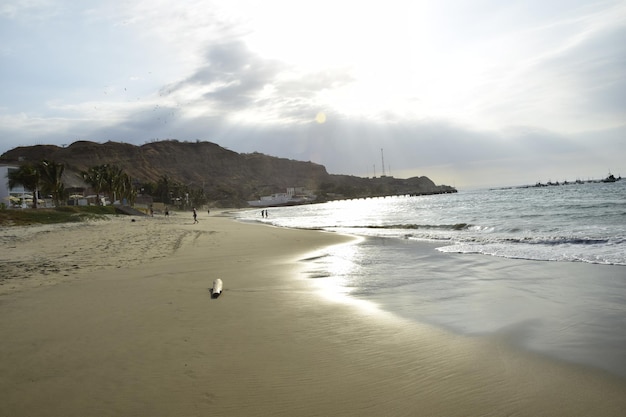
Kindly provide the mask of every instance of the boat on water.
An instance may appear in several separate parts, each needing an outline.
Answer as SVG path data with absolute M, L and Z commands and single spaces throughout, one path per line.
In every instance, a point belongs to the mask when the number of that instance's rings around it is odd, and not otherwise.
M 615 182 L 621 180 L 621 176 L 616 178 L 613 174 L 609 173 L 609 174 L 606 178 L 601 181 L 605 183 L 610 183 Z
M 273 207 L 295 205 L 306 204 L 314 202 L 317 196 L 306 190 L 300 187 L 289 187 L 285 193 L 275 193 L 268 196 L 261 196 L 259 200 L 248 201 L 248 204 L 253 207 Z

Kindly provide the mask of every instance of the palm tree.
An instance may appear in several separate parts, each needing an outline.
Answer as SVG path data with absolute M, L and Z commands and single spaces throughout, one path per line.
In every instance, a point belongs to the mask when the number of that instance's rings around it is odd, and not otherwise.
M 100 203 L 100 194 L 107 195 L 112 202 L 120 199 L 126 198 L 130 201 L 134 201 L 135 193 L 132 186 L 132 179 L 121 168 L 111 165 L 106 164 L 94 167 L 82 173 L 83 179 L 93 188 L 97 195 L 99 205 Z
M 104 191 L 105 185 L 106 165 L 101 165 L 99 166 L 92 167 L 87 170 L 81 173 L 84 181 L 92 187 L 97 196 L 97 204 L 100 205 L 101 203 L 100 198 L 100 194 Z
M 123 172 L 119 167 L 115 166 L 105 165 L 104 172 L 103 182 L 104 186 L 104 191 L 108 193 L 110 201 L 113 202 L 117 200 L 118 195 L 120 187 L 120 179 L 123 173 Z
M 133 189 L 132 178 L 126 173 L 120 170 L 113 172 L 114 176 L 113 180 L 114 184 L 114 191 L 117 196 L 120 200 L 126 199 L 132 204 L 134 201 L 137 192 Z
M 51 194 L 55 205 L 57 207 L 64 197 L 65 191 L 64 185 L 62 181 L 62 176 L 65 168 L 64 164 L 43 160 L 37 166 L 37 168 L 40 173 L 40 179 L 42 190 L 45 194 Z
M 41 177 L 40 172 L 34 164 L 26 163 L 21 165 L 17 170 L 11 171 L 7 175 L 9 182 L 9 187 L 13 188 L 21 184 L 26 190 L 32 191 L 33 195 L 33 208 L 37 208 L 38 190 Z

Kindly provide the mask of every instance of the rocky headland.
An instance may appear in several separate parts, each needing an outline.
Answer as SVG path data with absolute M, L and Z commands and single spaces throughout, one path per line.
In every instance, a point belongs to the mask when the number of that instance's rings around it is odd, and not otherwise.
M 314 163 L 275 157 L 259 153 L 238 153 L 206 141 L 186 142 L 175 140 L 154 141 L 140 146 L 118 142 L 97 143 L 88 141 L 77 141 L 66 147 L 51 145 L 38 145 L 13 148 L 0 156 L 0 163 L 16 164 L 46 160 L 64 164 L 65 168 L 63 180 L 67 189 L 85 186 L 80 173 L 92 167 L 107 164 L 119 167 L 132 178 L 135 185 L 139 188 L 162 181 L 183 185 L 190 190 L 203 193 L 209 205 L 220 207 L 247 207 L 247 201 L 257 199 L 261 196 L 284 191 L 288 187 L 303 187 L 316 193 L 318 202 L 343 198 L 357 198 L 392 195 L 418 195 L 456 192 L 455 188 L 444 185 L 437 185 L 426 176 L 401 179 L 388 176 L 369 178 L 346 175 L 329 174 L 324 166 Z

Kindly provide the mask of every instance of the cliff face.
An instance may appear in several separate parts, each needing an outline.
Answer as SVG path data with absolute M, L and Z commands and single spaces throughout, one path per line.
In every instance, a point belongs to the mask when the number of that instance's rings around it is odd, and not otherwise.
M 169 181 L 187 185 L 192 188 L 203 189 L 211 201 L 227 206 L 246 206 L 246 200 L 256 199 L 260 196 L 284 191 L 286 187 L 304 187 L 318 192 L 322 198 L 325 193 L 341 194 L 347 197 L 408 193 L 432 193 L 454 191 L 449 187 L 436 185 L 426 177 L 418 177 L 405 180 L 388 177 L 369 179 L 350 176 L 329 175 L 323 165 L 274 157 L 258 153 L 239 154 L 210 142 L 183 142 L 170 140 L 149 143 L 139 146 L 115 142 L 97 143 L 85 141 L 78 141 L 66 147 L 43 145 L 15 148 L 0 156 L 0 163 L 38 162 L 44 159 L 65 164 L 65 180 L 70 186 L 81 184 L 80 172 L 95 166 L 106 164 L 118 166 L 140 184 L 157 182 L 165 176 Z

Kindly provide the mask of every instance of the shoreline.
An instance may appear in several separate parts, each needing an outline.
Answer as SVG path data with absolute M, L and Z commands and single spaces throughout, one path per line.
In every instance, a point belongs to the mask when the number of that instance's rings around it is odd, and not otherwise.
M 222 215 L 203 216 L 196 226 L 190 216 L 176 215 L 170 219 L 148 218 L 132 223 L 126 218 L 74 230 L 59 228 L 34 239 L 5 238 L 1 244 L 20 256 L 22 264 L 43 259 L 47 250 L 60 271 L 44 275 L 39 284 L 0 293 L 0 327 L 4 340 L 0 347 L 0 415 L 128 416 L 138 415 L 286 415 L 421 415 L 620 416 L 626 407 L 626 383 L 603 373 L 555 362 L 511 349 L 496 340 L 458 336 L 394 316 L 327 299 L 311 290 L 316 286 L 306 276 L 306 256 L 331 245 L 350 242 L 352 237 L 317 231 L 276 228 L 260 224 L 241 223 Z M 211 299 L 209 290 L 215 277 L 224 280 L 224 292 L 218 299 Z M 77 270 L 63 269 L 78 264 Z
M 353 248 L 339 248 L 310 259 L 309 275 L 322 291 L 352 304 L 372 304 L 397 316 L 461 336 L 502 339 L 508 341 L 511 347 L 549 357 L 557 361 L 585 366 L 605 371 L 626 381 L 626 358 L 623 348 L 625 342 L 622 315 L 624 309 L 618 296 L 625 288 L 620 278 L 626 270 L 622 266 L 568 262 L 543 262 L 520 259 L 512 259 L 473 254 L 452 254 L 438 251 L 439 242 L 406 242 L 382 237 L 367 237 Z M 402 268 L 398 274 L 385 268 L 390 265 L 398 265 Z M 381 268 L 371 263 L 372 258 L 385 267 Z M 368 266 L 361 270 L 362 260 L 367 260 Z M 407 279 L 406 270 L 411 271 L 411 278 Z M 593 285 L 589 286 L 589 277 L 593 277 Z M 601 293 L 594 285 L 602 286 Z M 584 297 L 595 290 L 592 297 Z

